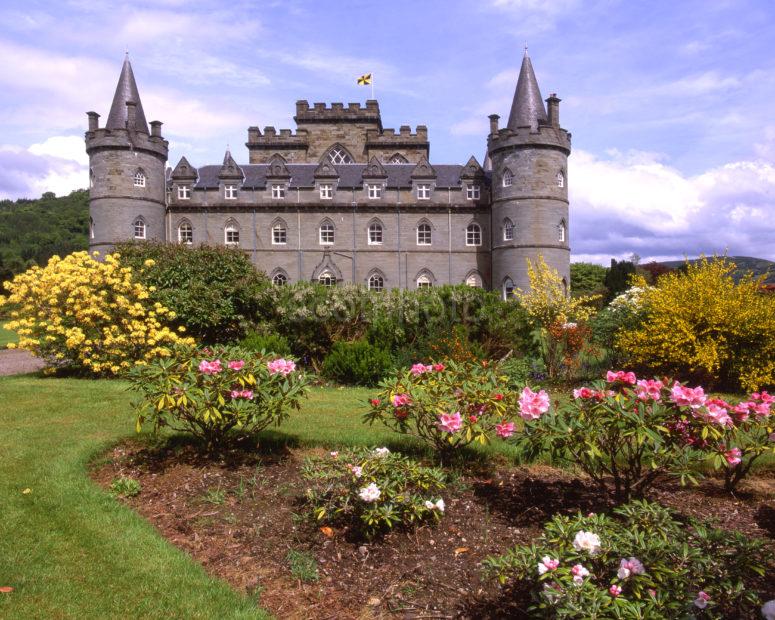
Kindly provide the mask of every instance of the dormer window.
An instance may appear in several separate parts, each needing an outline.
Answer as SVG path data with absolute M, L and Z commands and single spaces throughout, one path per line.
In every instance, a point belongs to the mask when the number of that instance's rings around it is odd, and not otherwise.
M 321 184 L 319 187 L 319 193 L 320 199 L 328 200 L 333 198 L 333 188 L 332 184 Z
M 506 170 L 503 175 L 502 180 L 503 187 L 509 187 L 513 185 L 513 175 L 511 171 L 510 170 Z
M 142 170 L 138 170 L 134 176 L 134 186 L 142 188 L 146 187 L 146 176 Z
M 285 185 L 279 184 L 273 184 L 271 187 L 271 194 L 273 199 L 285 199 L 286 190 Z
M 426 200 L 430 199 L 431 189 L 431 185 L 426 183 L 416 185 L 416 194 L 418 200 Z
M 402 155 L 398 153 L 396 153 L 390 158 L 389 163 L 392 164 L 404 164 L 408 163 L 408 160 Z
M 237 198 L 237 187 L 233 185 L 224 185 L 224 198 L 232 200 Z
M 183 200 L 189 200 L 191 197 L 191 186 L 178 186 L 177 190 L 178 199 Z
M 467 200 L 480 200 L 480 187 L 477 185 L 470 185 L 466 187 L 466 196 Z
M 561 171 L 557 173 L 556 177 L 557 187 L 562 188 L 564 187 L 565 183 L 565 177 L 562 171 Z
M 382 185 L 378 184 L 368 184 L 368 199 L 380 199 L 382 194 Z

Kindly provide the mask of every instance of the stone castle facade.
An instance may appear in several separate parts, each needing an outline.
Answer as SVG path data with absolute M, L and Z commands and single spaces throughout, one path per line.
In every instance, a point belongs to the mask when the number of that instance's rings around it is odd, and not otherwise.
M 529 288 L 525 261 L 540 256 L 569 282 L 568 205 L 567 159 L 571 149 L 571 135 L 559 125 L 559 99 L 552 94 L 544 105 L 530 59 L 525 53 L 507 125 L 499 128 L 499 115 L 491 115 L 486 157 L 482 166 L 473 156 L 464 165 L 430 164 L 427 126 L 383 128 L 378 102 L 322 105 L 296 102 L 296 130 L 248 127 L 248 163 L 239 165 L 228 150 L 222 164 L 195 167 L 183 156 L 172 170 L 167 167 L 168 143 L 162 136 L 160 121 L 147 123 L 129 60 L 125 60 L 105 127 L 99 127 L 99 114 L 90 111 L 86 147 L 90 162 L 90 249 L 108 251 L 115 242 L 136 239 L 188 244 L 224 244 L 240 247 L 278 285 L 307 279 L 329 285 L 350 281 L 376 290 L 464 283 L 501 291 L 506 297 L 514 287 Z

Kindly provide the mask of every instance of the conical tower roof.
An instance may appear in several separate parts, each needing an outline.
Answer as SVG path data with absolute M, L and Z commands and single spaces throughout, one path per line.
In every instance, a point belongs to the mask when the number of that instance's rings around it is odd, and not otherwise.
M 507 125 L 508 128 L 514 130 L 520 127 L 528 126 L 536 128 L 539 120 L 546 120 L 547 116 L 544 104 L 530 58 L 526 48 Z
M 128 116 L 126 102 L 131 101 L 136 104 L 135 113 L 135 130 L 148 133 L 148 127 L 130 62 L 127 54 L 123 64 L 106 125 L 106 129 L 126 129 Z

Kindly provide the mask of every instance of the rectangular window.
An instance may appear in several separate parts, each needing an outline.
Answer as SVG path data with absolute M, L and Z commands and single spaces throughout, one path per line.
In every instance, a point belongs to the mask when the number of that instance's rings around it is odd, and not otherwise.
M 470 185 L 466 187 L 466 195 L 468 200 L 480 200 L 480 187 L 476 185 Z
M 333 195 L 333 186 L 330 184 L 321 184 L 319 187 L 319 191 L 320 199 L 332 199 Z
M 335 234 L 333 225 L 329 224 L 325 224 L 320 227 L 319 236 L 319 241 L 321 245 L 333 245 L 335 238 Z
M 285 199 L 285 185 L 276 184 L 271 186 L 272 198 L 275 199 Z
M 188 186 L 178 186 L 178 199 L 183 200 L 189 200 L 191 196 L 191 188 Z
M 284 226 L 276 225 L 272 230 L 272 244 L 287 244 L 287 232 Z
M 237 199 L 237 187 L 232 185 L 225 185 L 224 188 L 224 195 L 225 199 Z
M 370 184 L 368 187 L 368 199 L 377 199 L 381 198 L 382 190 L 382 185 L 373 184 L 375 185 Z
M 430 226 L 426 224 L 421 224 L 417 229 L 417 245 L 431 245 L 432 241 L 432 235 Z
M 431 188 L 430 184 L 418 184 L 416 188 L 417 190 L 417 199 L 422 200 L 426 199 L 430 199 Z
M 225 230 L 225 243 L 228 245 L 239 245 L 239 230 L 235 228 L 231 227 Z

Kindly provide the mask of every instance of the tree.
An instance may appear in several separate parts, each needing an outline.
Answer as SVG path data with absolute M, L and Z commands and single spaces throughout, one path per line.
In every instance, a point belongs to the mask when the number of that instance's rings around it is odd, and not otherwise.
M 607 292 L 604 282 L 608 272 L 607 268 L 591 263 L 580 262 L 570 264 L 571 288 L 571 293 L 573 297 L 589 295 L 601 295 L 605 296 Z
M 603 282 L 608 290 L 608 297 L 606 301 L 609 301 L 630 287 L 630 276 L 636 273 L 636 268 L 634 263 L 630 261 L 617 261 L 611 258 L 611 265 Z

